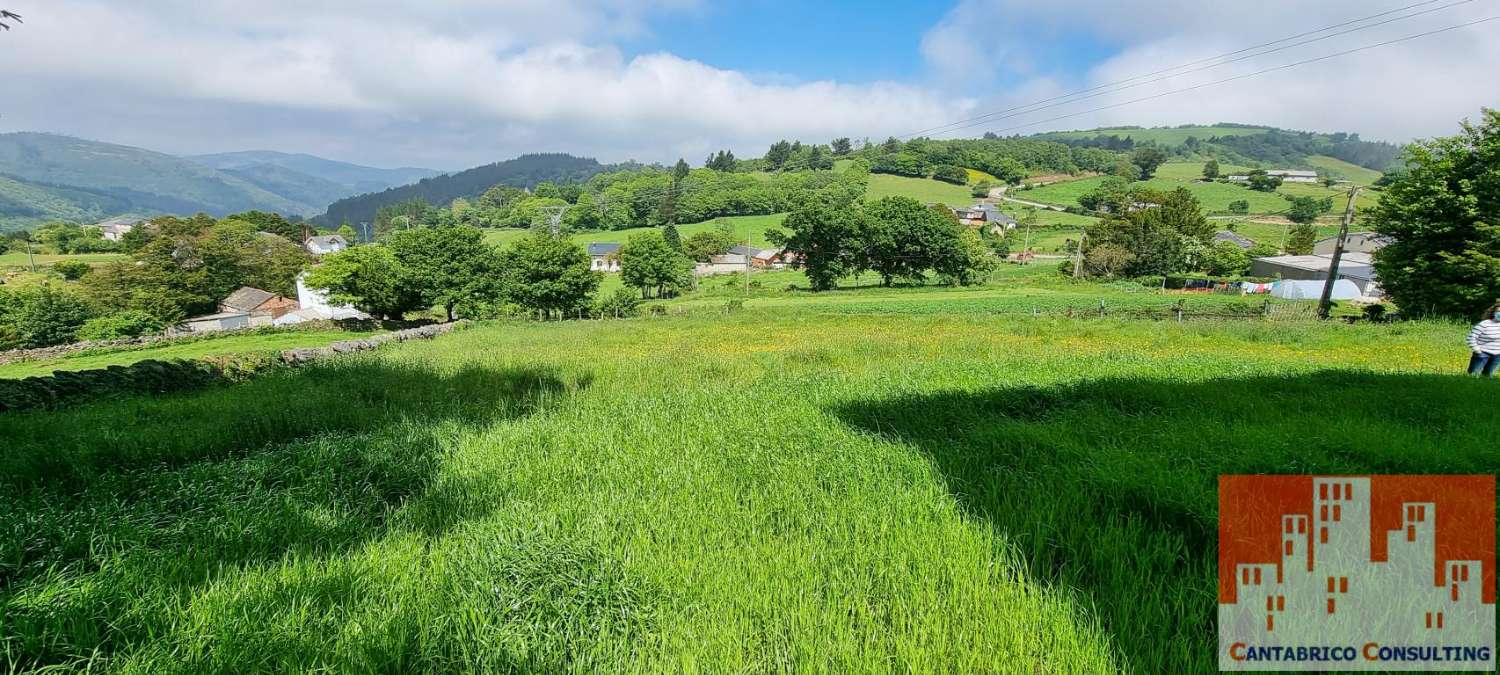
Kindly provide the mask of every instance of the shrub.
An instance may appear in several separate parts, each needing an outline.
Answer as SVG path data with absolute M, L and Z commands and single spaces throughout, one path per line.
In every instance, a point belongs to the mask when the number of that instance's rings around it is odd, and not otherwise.
M 53 264 L 52 269 L 60 274 L 65 280 L 74 281 L 79 279 L 90 272 L 92 268 L 86 263 L 75 260 L 63 260 Z
M 633 289 L 627 288 L 621 288 L 608 295 L 603 295 L 596 299 L 593 309 L 595 315 L 603 317 L 620 317 L 635 316 L 642 302 L 639 293 Z
M 101 341 L 139 337 L 160 332 L 165 327 L 161 321 L 148 313 L 137 310 L 128 310 L 115 314 L 90 320 L 78 330 L 77 337 L 82 340 Z
M 86 303 L 75 294 L 45 286 L 9 293 L 0 298 L 0 325 L 7 326 L 16 346 L 23 348 L 37 348 L 73 342 L 79 329 L 89 318 L 91 313 Z
M 958 185 L 964 185 L 968 183 L 968 174 L 963 168 L 952 165 L 941 165 L 935 168 L 933 178 L 937 180 Z
M 1248 200 L 1237 200 L 1229 202 L 1228 206 L 1229 212 L 1236 214 L 1246 214 L 1249 210 L 1249 204 Z

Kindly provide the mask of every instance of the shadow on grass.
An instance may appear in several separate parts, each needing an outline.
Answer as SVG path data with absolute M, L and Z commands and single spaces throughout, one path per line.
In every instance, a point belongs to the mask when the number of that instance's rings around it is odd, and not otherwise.
M 1394 375 L 1325 370 L 1305 375 L 1240 378 L 1192 382 L 1119 378 L 1049 386 L 946 393 L 847 404 L 832 411 L 849 425 L 918 447 L 929 456 L 962 507 L 1000 533 L 1027 558 L 1033 578 L 1072 589 L 1090 606 L 1130 669 L 1139 672 L 1211 672 L 1216 670 L 1216 637 L 1217 475 L 1233 473 L 1494 473 L 1500 466 L 1500 388 L 1495 382 L 1448 376 Z
M 435 483 L 457 426 L 482 425 L 528 415 L 589 384 L 542 371 L 469 368 L 446 374 L 372 359 L 355 358 L 278 373 L 237 386 L 183 394 L 105 402 L 57 412 L 36 412 L 0 417 L 0 435 L 7 439 L 0 458 L 0 491 L 13 495 L 0 505 L 0 663 L 22 670 L 53 664 L 69 664 L 149 643 L 178 617 L 193 590 L 243 566 L 333 556 L 384 536 L 398 519 L 405 529 L 434 537 L 472 517 L 482 505 L 444 493 L 464 486 Z

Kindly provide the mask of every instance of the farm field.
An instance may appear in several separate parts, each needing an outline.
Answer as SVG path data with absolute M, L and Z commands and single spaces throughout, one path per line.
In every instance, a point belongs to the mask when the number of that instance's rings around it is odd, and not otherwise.
M 92 264 L 100 264 L 124 259 L 126 255 L 117 253 L 96 253 L 92 254 L 57 255 L 53 254 L 33 254 L 37 267 L 49 266 L 54 263 L 66 260 L 74 260 Z M 10 251 L 0 255 L 0 269 L 10 268 L 27 269 L 30 264 L 24 248 L 20 251 Z
M 1382 176 L 1381 172 L 1370 169 L 1331 157 L 1319 155 L 1308 156 L 1308 163 L 1319 172 L 1348 180 L 1360 185 L 1371 185 Z
M 686 237 L 701 231 L 707 231 L 719 227 L 721 222 L 729 224 L 736 234 L 737 239 L 741 241 L 748 235 L 752 246 L 763 247 L 771 246 L 763 234 L 770 228 L 779 228 L 787 214 L 765 215 L 726 217 L 698 223 L 677 225 L 680 236 Z M 602 242 L 624 243 L 631 235 L 655 228 L 643 227 L 608 231 L 583 231 L 572 234 L 573 241 L 584 244 Z M 507 245 L 527 235 L 530 230 L 518 229 L 492 229 L 485 231 L 486 241 L 494 245 Z
M 92 352 L 59 358 L 34 360 L 0 364 L 0 378 L 11 379 L 50 374 L 55 371 L 73 371 L 102 368 L 114 365 L 126 365 L 143 360 L 199 359 L 209 357 L 280 350 L 304 347 L 317 347 L 344 340 L 350 340 L 374 335 L 377 331 L 358 331 L 327 330 L 323 331 L 292 331 L 256 334 L 233 335 L 173 344 Z
M 480 670 L 635 672 L 891 671 L 1212 672 L 1217 474 L 1226 473 L 1485 473 L 1500 464 L 1500 421 L 1471 411 L 1500 403 L 1496 383 L 1460 377 L 1465 326 L 1025 318 L 942 310 L 936 288 L 845 291 L 722 312 L 622 321 L 499 323 L 195 393 L 100 402 L 65 410 L 0 416 L 8 451 L 0 455 L 0 531 L 28 533 L 0 541 L 0 657 L 10 669 L 431 671 Z M 833 296 L 901 298 L 858 305 L 821 300 Z
M 1231 223 L 1237 233 L 1259 243 L 1267 244 L 1279 248 L 1283 242 L 1287 226 L 1281 224 L 1246 221 L 1214 221 L 1216 226 L 1220 229 L 1229 229 Z M 1336 224 L 1326 223 L 1320 221 L 1317 228 L 1319 239 L 1336 236 L 1339 228 Z M 1356 232 L 1360 228 L 1350 228 Z
M 870 174 L 866 200 L 870 201 L 890 196 L 905 196 L 924 203 L 941 203 L 952 207 L 969 206 L 977 200 L 971 196 L 969 187 L 951 184 L 931 179 L 906 177 L 887 174 Z
M 1278 193 L 1258 192 L 1239 185 L 1197 182 L 1191 179 L 1175 179 L 1159 174 L 1156 178 L 1141 183 L 1153 189 L 1167 191 L 1182 187 L 1187 189 L 1198 199 L 1206 213 L 1227 213 L 1230 202 L 1241 200 L 1248 201 L 1251 214 L 1275 214 L 1284 212 L 1289 204 L 1282 195 L 1304 195 L 1320 199 L 1324 197 L 1334 197 L 1335 208 L 1330 217 L 1342 212 L 1345 189 L 1331 188 L 1313 184 L 1284 184 Z M 1011 197 L 1065 206 L 1078 205 L 1078 197 L 1096 188 L 1104 181 L 1106 177 L 1093 177 L 1043 186 L 1027 190 L 1012 190 Z M 1362 193 L 1356 203 L 1357 208 L 1370 208 L 1378 204 L 1378 196 L 1367 191 Z M 1194 175 L 1201 172 L 1201 164 L 1197 164 Z M 1163 168 L 1175 166 L 1167 163 Z

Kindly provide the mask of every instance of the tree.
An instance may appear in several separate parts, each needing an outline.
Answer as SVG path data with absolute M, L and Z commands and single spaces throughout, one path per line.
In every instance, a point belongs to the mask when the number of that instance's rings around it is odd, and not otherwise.
M 1332 205 L 1331 200 L 1320 200 L 1307 196 L 1286 196 L 1290 204 L 1285 216 L 1294 223 L 1303 224 L 1309 224 L 1315 222 L 1316 218 L 1331 209 Z
M 275 234 L 293 242 L 304 242 L 304 224 L 290 222 L 278 213 L 267 212 L 252 210 L 229 216 L 225 220 L 237 220 L 251 224 L 259 231 Z
M 424 305 L 435 305 L 443 307 L 449 322 L 457 318 L 456 310 L 463 308 L 468 315 L 474 315 L 479 308 L 492 306 L 503 297 L 499 282 L 500 268 L 498 253 L 484 241 L 483 233 L 476 228 L 461 226 L 396 231 L 383 239 L 382 243 L 390 248 L 400 265 L 401 273 L 410 277 L 403 282 L 419 291 Z
M 1148 190 L 1137 192 L 1132 198 L 1155 206 L 1113 213 L 1089 228 L 1085 248 L 1085 259 L 1095 247 L 1116 246 L 1131 255 L 1127 258 L 1112 255 L 1110 269 L 1115 273 L 1133 277 L 1170 274 L 1192 268 L 1195 252 L 1210 240 L 1214 231 L 1212 223 L 1205 218 L 1197 201 L 1185 188 L 1179 188 L 1169 193 L 1160 193 Z
M 1233 242 L 1227 241 L 1217 241 L 1206 248 L 1200 262 L 1200 269 L 1209 275 L 1218 276 L 1242 276 L 1248 272 L 1251 264 L 1251 256 L 1249 252 Z
M 358 243 L 358 237 L 353 227 L 346 223 L 340 226 L 336 231 L 338 235 L 343 237 L 347 241 L 351 243 Z
M 659 298 L 691 284 L 693 261 L 669 244 L 660 232 L 649 230 L 632 236 L 621 247 L 619 253 L 621 277 L 623 283 L 628 286 L 639 288 L 643 298 L 650 296 L 652 289 Z
M 972 197 L 979 198 L 986 198 L 994 188 L 994 184 L 986 180 L 981 180 L 973 185 L 970 191 Z
M 65 279 L 69 281 L 75 281 L 83 277 L 91 271 L 91 266 L 84 262 L 76 260 L 62 260 L 52 264 L 52 269 L 57 272 Z
M 836 287 L 838 280 L 861 271 L 863 241 L 869 225 L 863 210 L 852 206 L 837 206 L 815 201 L 802 206 L 788 215 L 780 230 L 768 230 L 767 235 L 772 243 L 784 247 L 796 256 L 797 263 L 805 273 L 813 290 L 818 291 L 829 290 Z
M 934 171 L 933 178 L 937 180 L 958 185 L 966 185 L 968 182 L 968 174 L 963 168 L 952 165 L 939 165 Z
M 679 159 L 673 169 L 670 187 L 663 196 L 659 205 L 657 217 L 659 222 L 669 226 L 674 225 L 678 222 L 678 209 L 682 194 L 684 182 L 690 174 L 690 167 L 683 159 Z
M 1264 192 L 1274 192 L 1279 189 L 1283 181 L 1282 177 L 1268 175 L 1266 171 L 1258 169 L 1251 171 L 1248 175 L 1248 187 L 1253 190 Z
M 387 319 L 402 319 L 406 313 L 424 308 L 422 289 L 414 284 L 412 275 L 405 269 L 389 247 L 377 244 L 354 247 L 324 256 L 319 264 L 308 272 L 304 282 L 311 288 L 324 289 L 333 302 L 351 304 L 370 314 Z
M 565 237 L 553 237 L 542 234 L 534 234 L 518 241 L 502 253 L 503 285 L 507 300 L 523 308 L 540 312 L 562 314 L 587 306 L 589 297 L 601 283 L 602 275 L 590 269 L 591 262 L 586 250 Z
M 1203 165 L 1202 175 L 1204 179 L 1212 181 L 1217 179 L 1220 175 L 1220 166 L 1216 159 L 1210 159 Z
M 842 157 L 848 155 L 852 152 L 852 145 L 851 140 L 847 137 L 843 137 L 832 140 L 831 144 L 831 148 L 834 155 Z
M 144 336 L 162 332 L 166 326 L 162 321 L 146 312 L 138 310 L 126 310 L 118 313 L 89 320 L 81 326 L 76 337 L 81 340 L 104 341 Z
M 1164 163 L 1168 158 L 1165 152 L 1153 145 L 1149 145 L 1136 148 L 1132 154 L 1130 161 L 1140 168 L 1142 179 L 1150 179 L 1160 165 Z
M 784 140 L 780 140 L 772 145 L 767 152 L 764 159 L 769 168 L 774 171 L 779 171 L 784 167 L 792 155 L 792 148 L 791 144 Z
M 710 155 L 705 165 L 709 169 L 725 173 L 734 171 L 737 165 L 737 162 L 732 152 L 727 150 L 721 150 L 714 154 Z
M 36 348 L 74 342 L 79 329 L 93 316 L 89 306 L 83 299 L 70 292 L 42 285 L 18 291 L 0 291 L 0 324 L 20 348 Z
M 991 247 L 975 229 L 960 228 L 956 249 L 953 255 L 940 258 L 935 268 L 943 284 L 966 286 L 980 283 L 998 264 L 995 253 Z
M 1478 123 L 1464 122 L 1458 135 L 1414 143 L 1406 149 L 1404 171 L 1387 173 L 1391 178 L 1370 218 L 1375 230 L 1392 240 L 1375 255 L 1375 268 L 1383 288 L 1405 314 L 1413 316 L 1438 316 L 1473 319 L 1500 296 L 1500 111 L 1485 108 Z
M 927 271 L 953 272 L 952 259 L 960 255 L 959 234 L 963 228 L 951 211 L 940 205 L 930 208 L 909 197 L 892 196 L 874 201 L 864 208 L 870 219 L 864 244 L 864 267 L 881 275 L 883 285 L 889 286 L 898 278 L 918 282 L 924 280 Z
M 1229 202 L 1228 206 L 1228 211 L 1233 214 L 1246 214 L 1249 210 L 1249 204 L 1248 200 L 1237 200 Z
M 1318 237 L 1318 233 L 1316 227 L 1308 223 L 1302 223 L 1291 226 L 1286 243 L 1286 252 L 1293 255 L 1306 255 L 1312 253 Z
M 707 262 L 712 256 L 725 254 L 736 245 L 737 239 L 727 223 L 721 223 L 719 227 L 713 229 L 700 231 L 682 239 L 682 251 L 689 259 L 700 262 Z
M 1097 187 L 1079 196 L 1077 200 L 1081 206 L 1092 211 L 1122 213 L 1128 210 L 1131 203 L 1129 192 L 1130 188 L 1127 180 L 1116 176 L 1111 176 L 1103 179 Z
M 824 147 L 819 145 L 815 145 L 810 148 L 807 157 L 807 168 L 811 170 L 831 170 L 834 166 L 834 159 Z
M 1122 158 L 1115 163 L 1110 172 L 1112 176 L 1121 178 L 1127 181 L 1136 181 L 1141 179 L 1142 175 L 1142 169 L 1137 165 L 1126 159 Z

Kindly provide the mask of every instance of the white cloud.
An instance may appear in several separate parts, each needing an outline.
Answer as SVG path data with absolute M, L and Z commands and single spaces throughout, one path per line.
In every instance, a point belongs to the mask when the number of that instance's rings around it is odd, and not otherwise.
M 972 134 L 992 129 L 1015 133 L 1112 125 L 1156 125 L 1237 121 L 1315 130 L 1345 130 L 1392 141 L 1454 133 L 1459 119 L 1476 116 L 1481 106 L 1495 105 L 1495 72 L 1500 60 L 1500 21 L 1129 105 L 1123 102 L 1481 18 L 1495 13 L 1492 6 L 1475 2 L 1206 70 L 1040 110 L 1032 114 L 1001 117 L 963 132 Z M 973 70 L 975 63 L 992 63 L 992 76 L 1020 83 L 982 102 L 981 109 L 992 112 L 1048 97 L 1031 91 L 1059 90 L 1063 93 L 1100 86 L 1410 4 L 1396 3 L 1373 6 L 1364 0 L 1335 0 L 1319 3 L 1268 0 L 1252 3 L 1220 3 L 1174 0 L 1122 3 L 1103 0 L 1065 0 L 1043 4 L 1010 0 L 964 0 L 924 37 L 924 45 L 950 44 L 970 26 L 988 26 L 991 44 L 1033 45 L 1061 31 L 1120 46 L 1117 54 L 1088 68 L 1084 76 L 1067 78 L 1067 67 L 1030 62 L 1019 65 L 1004 60 L 957 60 L 935 48 L 927 53 L 930 65 L 940 72 L 954 68 Z M 1438 3 L 1368 22 L 1372 23 L 1447 4 Z M 1084 114 L 1076 113 L 1102 107 L 1110 109 Z
M 756 78 L 661 52 L 627 58 L 611 42 L 644 32 L 651 14 L 694 10 L 692 0 L 552 0 L 411 2 L 352 0 L 312 3 L 277 0 L 256 3 L 253 12 L 230 0 L 160 0 L 126 4 L 94 0 L 58 0 L 26 14 L 25 28 L 4 37 L 10 68 L 40 90 L 55 91 L 65 82 L 74 102 L 23 95 L 10 102 L 7 118 L 38 127 L 184 152 L 232 149 L 258 143 L 319 153 L 344 144 L 337 138 L 298 148 L 308 125 L 370 139 L 352 158 L 387 162 L 412 155 L 395 155 L 391 143 L 414 146 L 404 135 L 419 134 L 432 143 L 414 158 L 453 167 L 541 149 L 597 155 L 602 159 L 693 160 L 720 146 L 757 153 L 778 137 L 824 140 L 840 135 L 888 134 L 945 121 L 969 110 L 963 102 L 917 86 L 889 83 L 788 82 L 785 78 Z M 163 117 L 142 114 L 173 106 L 281 126 L 228 128 L 226 119 L 198 121 L 227 134 L 185 134 L 180 110 Z M 359 126 L 335 131 L 329 115 L 355 120 Z M 100 111 L 114 111 L 112 128 L 100 129 Z

